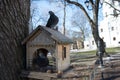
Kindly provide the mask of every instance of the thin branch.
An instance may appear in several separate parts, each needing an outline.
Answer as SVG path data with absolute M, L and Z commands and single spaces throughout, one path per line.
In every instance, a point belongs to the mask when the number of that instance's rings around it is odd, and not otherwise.
M 111 4 L 105 1 L 104 3 L 108 4 L 109 5 L 114 9 L 115 9 L 115 10 L 120 12 L 120 10 L 116 8 Z
M 64 0 L 71 4 L 73 4 L 77 6 L 81 9 L 88 19 L 90 23 L 91 25 L 91 23 L 94 24 L 93 20 L 92 20 L 83 6 L 79 3 L 74 1 L 66 0 Z

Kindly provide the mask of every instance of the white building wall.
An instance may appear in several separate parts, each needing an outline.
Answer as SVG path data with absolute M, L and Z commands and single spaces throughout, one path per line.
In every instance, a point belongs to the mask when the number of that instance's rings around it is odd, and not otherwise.
M 99 31 L 100 37 L 103 38 L 104 42 L 106 43 L 106 47 L 120 47 L 120 15 L 117 16 L 119 17 L 114 17 L 113 14 L 113 8 L 109 5 L 105 3 L 103 3 L 103 11 L 102 9 L 103 15 L 103 21 L 100 22 Z M 94 40 L 92 36 L 91 38 L 90 38 L 84 42 L 85 49 L 95 49 L 96 47 L 96 45 L 92 45 L 91 41 L 92 42 Z M 115 5 L 116 8 L 120 10 L 120 2 L 115 1 L 114 5 Z M 103 0 L 111 4 L 113 4 L 112 0 Z
M 84 42 L 84 49 L 88 49 L 86 50 L 92 49 L 96 49 L 96 44 L 93 37 L 91 36 L 90 38 L 85 41 Z
M 100 25 L 99 30 L 101 38 L 104 38 L 102 39 L 106 42 L 106 46 L 109 47 L 118 47 L 119 46 L 120 38 L 120 15 L 117 16 L 119 17 L 115 17 L 113 16 L 114 12 L 113 14 L 113 8 L 111 8 L 108 4 L 104 3 L 103 6 L 103 16 L 104 18 Z M 117 1 L 114 2 L 116 8 L 120 9 L 120 3 L 119 5 Z M 112 0 L 104 0 L 106 1 L 112 4 L 113 4 Z M 101 32 L 101 27 L 103 30 L 103 32 Z

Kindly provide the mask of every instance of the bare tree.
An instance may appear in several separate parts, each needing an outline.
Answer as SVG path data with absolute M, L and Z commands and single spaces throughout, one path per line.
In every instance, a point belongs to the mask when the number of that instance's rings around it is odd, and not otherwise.
M 29 30 L 30 31 L 29 34 L 35 27 L 36 29 L 36 25 L 37 26 L 39 22 L 47 22 L 47 18 L 46 20 L 47 16 L 48 15 L 43 14 L 45 15 L 41 14 L 41 13 L 38 6 L 34 4 L 33 5 L 31 1 L 31 4 L 30 11 L 31 9 L 30 14 L 31 12 L 30 16 L 30 20 L 29 23 L 30 21 Z
M 84 17 L 84 14 L 79 10 L 77 10 L 73 15 L 71 21 L 72 21 L 71 24 L 73 27 L 77 29 L 77 31 L 73 31 L 73 35 L 72 33 L 74 39 L 75 39 L 80 42 L 82 42 L 80 43 L 84 44 L 84 41 L 86 37 L 89 37 L 90 32 L 91 34 L 90 29 L 87 25 L 87 20 L 85 19 L 87 19 L 85 15 Z M 83 47 L 85 46 L 81 45 L 83 46 Z
M 66 34 L 66 27 L 65 26 L 66 22 L 65 24 L 66 20 L 66 6 L 67 6 L 65 1 L 63 1 L 64 7 L 63 11 L 64 9 L 64 11 L 63 24 L 63 32 L 65 36 Z
M 120 4 L 120 1 L 118 0 L 112 0 L 112 4 L 106 1 L 103 2 L 108 5 L 112 8 L 113 8 L 113 14 L 109 14 L 112 15 L 115 17 L 119 17 L 117 16 L 120 15 L 120 11 L 119 7 L 117 8 L 114 3 L 117 2 L 119 2 Z
M 80 49 L 84 48 L 84 44 L 83 46 L 84 42 L 82 39 L 83 39 L 81 33 L 82 32 L 76 31 L 71 30 L 70 32 L 72 36 L 71 35 L 73 42 L 74 40 L 73 48 L 77 47 L 76 48 L 76 49 Z
M 30 0 L 1 0 L 0 3 L 0 80 L 22 80 L 24 79 L 20 78 L 20 74 L 21 70 L 25 68 L 25 47 L 21 45 L 22 40 L 28 35 L 29 18 L 30 16 Z
M 90 3 L 92 7 L 91 12 L 92 10 L 92 14 L 90 14 L 94 17 L 91 18 L 88 11 L 83 5 L 82 3 L 77 1 L 65 0 L 66 1 L 71 4 L 72 4 L 76 6 L 82 10 L 84 14 L 87 18 L 91 26 L 93 36 L 95 40 L 97 46 L 97 42 L 100 37 L 99 38 L 98 25 L 98 16 L 100 4 L 100 0 L 89 0 Z
M 77 30 L 81 33 L 79 34 L 81 37 L 81 41 L 84 41 L 86 36 L 87 37 L 88 37 L 90 32 L 90 29 L 87 25 L 88 22 L 87 21 L 86 15 L 85 17 L 84 14 L 79 10 L 77 10 L 73 15 L 71 21 L 72 19 L 72 24 L 70 25 L 73 25 L 76 29 L 77 27 Z

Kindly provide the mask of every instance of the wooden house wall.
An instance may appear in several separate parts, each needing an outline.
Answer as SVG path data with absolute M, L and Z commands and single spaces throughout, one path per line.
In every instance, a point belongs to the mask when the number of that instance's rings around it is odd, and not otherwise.
M 56 42 L 51 38 L 50 34 L 44 31 L 41 31 L 41 33 L 39 35 L 37 34 L 33 36 L 37 37 L 30 40 L 31 41 L 30 44 L 33 45 L 52 45 Z
M 27 67 L 31 67 L 32 66 L 32 62 L 34 55 L 37 50 L 38 49 L 43 48 L 47 50 L 51 53 L 55 54 L 56 46 L 55 45 L 55 41 L 54 40 L 50 38 L 51 37 L 47 35 L 49 34 L 44 31 L 43 30 L 40 34 L 39 32 L 39 36 L 38 34 L 36 35 L 32 36 L 34 37 L 35 36 L 36 38 L 30 38 L 32 39 L 27 42 L 27 47 L 26 45 L 27 49 Z
M 59 70 L 61 71 L 67 69 L 70 65 L 70 45 L 57 45 L 57 52 L 58 52 L 56 56 L 57 64 L 58 71 Z M 62 55 L 63 50 L 62 52 L 62 46 L 66 47 L 66 58 L 63 59 L 63 53 Z
M 26 59 L 27 63 L 27 68 L 32 67 L 32 62 L 34 55 L 37 50 L 38 49 L 43 48 L 54 54 L 55 54 L 56 60 L 56 66 L 58 70 L 63 70 L 67 69 L 70 65 L 70 44 L 63 44 L 65 45 L 61 44 L 57 44 L 55 40 L 53 40 L 48 32 L 45 32 L 44 30 L 42 31 L 41 31 L 35 35 L 31 38 L 30 39 L 27 43 L 26 48 L 27 46 L 27 61 Z M 63 46 L 66 47 L 66 58 L 63 59 L 63 53 L 62 55 L 63 51 L 62 49 Z
M 31 46 L 27 45 L 27 68 L 31 67 L 32 65 L 32 61 L 37 50 L 43 48 L 54 54 L 55 54 L 55 46 L 50 45 L 52 46 L 48 45 L 50 46 L 39 46 L 41 45 Z

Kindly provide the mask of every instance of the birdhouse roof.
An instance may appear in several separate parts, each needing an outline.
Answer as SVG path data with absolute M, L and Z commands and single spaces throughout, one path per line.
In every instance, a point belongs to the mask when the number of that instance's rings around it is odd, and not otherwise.
M 50 28 L 43 26 L 39 25 L 35 30 L 32 30 L 34 31 L 30 33 L 22 42 L 22 44 L 24 44 L 29 41 L 32 37 L 34 37 L 35 34 L 39 35 L 40 33 L 39 34 L 37 33 L 43 30 L 47 33 L 50 34 L 48 35 L 52 37 L 51 38 L 58 42 L 60 44 L 68 44 L 73 43 L 73 41 L 64 35 L 60 32 L 56 30 L 54 30 Z

